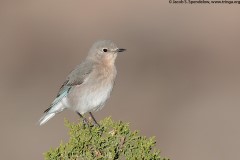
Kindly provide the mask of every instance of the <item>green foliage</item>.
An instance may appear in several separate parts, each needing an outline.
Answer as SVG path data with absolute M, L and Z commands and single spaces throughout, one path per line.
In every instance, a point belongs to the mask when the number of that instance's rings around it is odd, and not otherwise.
M 65 121 L 66 126 L 70 129 L 70 137 L 69 142 L 65 144 L 61 143 L 59 147 L 55 149 L 52 149 L 45 154 L 45 160 L 93 160 L 91 159 L 106 160 L 124 159 L 129 160 L 166 160 L 165 158 L 161 158 L 160 152 L 153 148 L 156 142 L 154 137 L 148 138 L 139 135 L 138 131 L 131 132 L 128 124 L 121 122 L 113 122 L 110 118 L 106 118 L 100 122 L 100 127 L 90 124 L 87 126 L 83 125 L 83 123 L 76 124 Z

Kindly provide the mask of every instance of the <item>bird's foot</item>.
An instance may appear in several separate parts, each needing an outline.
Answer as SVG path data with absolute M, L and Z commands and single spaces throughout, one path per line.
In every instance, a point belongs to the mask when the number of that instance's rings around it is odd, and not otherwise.
M 83 121 L 83 126 L 85 129 L 86 126 L 89 127 L 89 122 L 85 117 L 81 120 Z
M 82 120 L 84 125 L 88 125 L 89 123 L 89 122 L 86 118 L 82 118 L 84 119 Z
M 100 125 L 96 122 L 94 120 L 93 124 L 94 122 L 94 126 L 100 127 Z
M 83 116 L 83 115 L 78 112 L 77 113 L 80 117 L 81 119 L 82 117 L 83 125 L 84 129 L 86 125 L 87 126 L 89 127 L 89 121 L 84 117 Z
M 94 126 L 96 126 L 100 127 L 100 126 L 96 120 L 91 112 L 88 113 L 90 114 L 92 121 L 93 119 Z

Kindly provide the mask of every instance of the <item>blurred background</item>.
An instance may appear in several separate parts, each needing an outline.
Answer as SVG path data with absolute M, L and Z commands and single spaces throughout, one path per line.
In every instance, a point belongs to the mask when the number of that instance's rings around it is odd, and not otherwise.
M 1 1 L 0 3 L 0 99 L 1 103 L 0 122 L 1 126 L 0 137 L 1 159 L 43 159 L 43 153 L 47 151 L 52 147 L 57 147 L 62 140 L 66 142 L 68 138 L 68 131 L 64 124 L 64 118 L 74 122 L 79 120 L 78 115 L 70 111 L 65 111 L 50 120 L 46 125 L 40 127 L 36 124 L 43 112 L 54 99 L 59 88 L 70 71 L 84 59 L 93 42 L 100 39 L 110 39 L 117 43 L 119 47 L 126 48 L 127 52 L 118 56 L 117 62 L 118 74 L 114 90 L 110 99 L 103 110 L 94 114 L 99 121 L 110 115 L 115 120 L 129 122 L 133 130 L 138 129 L 142 135 L 157 137 L 157 148 L 161 150 L 161 154 L 174 160 L 189 160 L 216 159 L 220 160 L 233 159 L 239 159 L 240 133 L 239 123 L 240 119 L 240 72 L 240 31 L 239 6 L 223 4 L 213 5 L 193 5 L 171 4 L 167 1 L 140 1 L 136 0 L 108 1 L 78 1 L 50 0 L 32 1 L 28 0 L 16 1 Z

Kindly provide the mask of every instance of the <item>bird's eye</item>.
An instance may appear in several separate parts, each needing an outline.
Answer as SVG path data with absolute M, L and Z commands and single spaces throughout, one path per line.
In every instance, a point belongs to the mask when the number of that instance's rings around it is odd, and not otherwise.
M 104 47 L 103 52 L 106 52 L 109 51 L 105 48 Z

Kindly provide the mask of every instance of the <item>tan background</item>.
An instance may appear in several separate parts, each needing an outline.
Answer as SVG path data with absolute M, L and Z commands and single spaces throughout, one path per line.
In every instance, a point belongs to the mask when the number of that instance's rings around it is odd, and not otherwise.
M 115 87 L 111 98 L 103 110 L 94 115 L 100 120 L 107 116 L 112 116 L 114 120 L 121 120 L 131 123 L 131 128 L 140 130 L 142 135 L 157 137 L 157 147 L 161 150 L 163 155 L 175 160 L 200 160 L 204 159 L 213 160 L 240 159 L 239 153 L 240 141 L 240 97 L 240 76 L 239 71 L 240 63 L 240 32 L 239 5 L 172 5 L 167 1 L 141 1 L 137 0 L 125 1 L 67 1 L 63 0 L 21 1 L 2 1 L 0 3 L 0 98 L 1 103 L 0 122 L 1 126 L 0 135 L 0 147 L 1 159 L 43 159 L 42 153 L 68 139 L 67 130 L 64 126 L 64 116 L 71 121 L 78 121 L 78 116 L 70 111 L 63 112 L 41 127 L 35 124 L 54 98 L 60 86 L 71 69 L 82 61 L 92 43 L 99 39 L 110 39 L 114 41 L 120 46 L 129 49 L 126 53 L 119 56 L 117 60 L 118 75 Z

